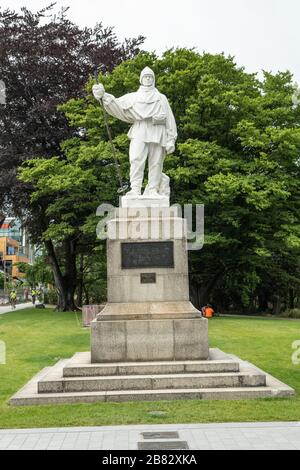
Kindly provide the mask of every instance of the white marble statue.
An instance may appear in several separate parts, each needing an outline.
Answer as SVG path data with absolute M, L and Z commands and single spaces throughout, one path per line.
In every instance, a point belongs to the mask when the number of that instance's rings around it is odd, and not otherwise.
M 137 92 L 130 93 L 118 98 L 105 92 L 104 86 L 100 84 L 93 86 L 93 94 L 97 100 L 102 100 L 104 107 L 109 114 L 128 123 L 133 124 L 128 133 L 130 144 L 129 156 L 130 160 L 130 179 L 131 189 L 127 196 L 140 196 L 143 180 L 146 161 L 148 156 L 148 183 L 144 195 L 156 197 L 169 195 L 169 178 L 162 172 L 165 155 L 173 153 L 175 149 L 175 144 L 177 137 L 177 131 L 175 119 L 166 96 L 160 93 L 155 87 L 155 73 L 147 66 L 140 74 L 140 86 Z

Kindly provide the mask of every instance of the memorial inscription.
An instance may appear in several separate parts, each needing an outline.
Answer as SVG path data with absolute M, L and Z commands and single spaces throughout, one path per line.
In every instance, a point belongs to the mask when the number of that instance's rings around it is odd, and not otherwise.
M 174 268 L 174 245 L 172 241 L 166 241 L 162 242 L 142 242 L 138 243 L 134 242 L 130 243 L 121 243 L 121 256 L 122 260 L 121 263 L 122 269 L 154 268 Z

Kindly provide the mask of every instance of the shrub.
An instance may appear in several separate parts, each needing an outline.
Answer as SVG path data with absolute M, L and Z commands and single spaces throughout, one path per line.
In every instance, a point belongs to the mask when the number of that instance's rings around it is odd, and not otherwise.
M 44 300 L 45 304 L 56 305 L 58 300 L 58 298 L 57 291 L 54 289 L 49 289 L 47 293 L 45 293 Z
M 295 309 L 290 309 L 283 312 L 281 316 L 285 318 L 289 318 L 300 319 L 300 308 L 293 308 Z

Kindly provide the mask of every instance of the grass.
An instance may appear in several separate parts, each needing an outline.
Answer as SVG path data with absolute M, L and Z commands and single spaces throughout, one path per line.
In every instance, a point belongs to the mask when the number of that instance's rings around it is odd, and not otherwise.
M 234 401 L 188 401 L 115 403 L 79 404 L 26 407 L 10 407 L 7 403 L 9 398 L 43 367 L 54 364 L 61 358 L 71 357 L 75 352 L 89 350 L 89 330 L 82 328 L 80 315 L 73 313 L 56 313 L 49 309 L 42 310 L 30 309 L 0 315 L 0 339 L 6 343 L 7 353 L 7 363 L 0 366 L 0 428 L 16 428 L 113 425 L 132 424 L 233 422 L 250 421 L 300 421 L 300 366 L 292 364 L 292 343 L 300 338 L 300 323 L 296 321 L 242 318 L 218 318 L 211 320 L 209 325 L 210 345 L 236 355 L 255 364 L 294 388 L 298 394 L 293 398 Z M 149 411 L 166 411 L 166 416 L 150 416 Z

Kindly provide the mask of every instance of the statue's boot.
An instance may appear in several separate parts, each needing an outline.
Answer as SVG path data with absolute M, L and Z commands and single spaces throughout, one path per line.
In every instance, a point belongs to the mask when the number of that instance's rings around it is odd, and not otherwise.
M 162 197 L 156 189 L 149 189 L 147 192 L 147 196 L 158 198 Z
M 127 191 L 126 196 L 130 196 L 137 197 L 141 195 L 141 190 L 138 188 L 132 188 L 128 193 Z

